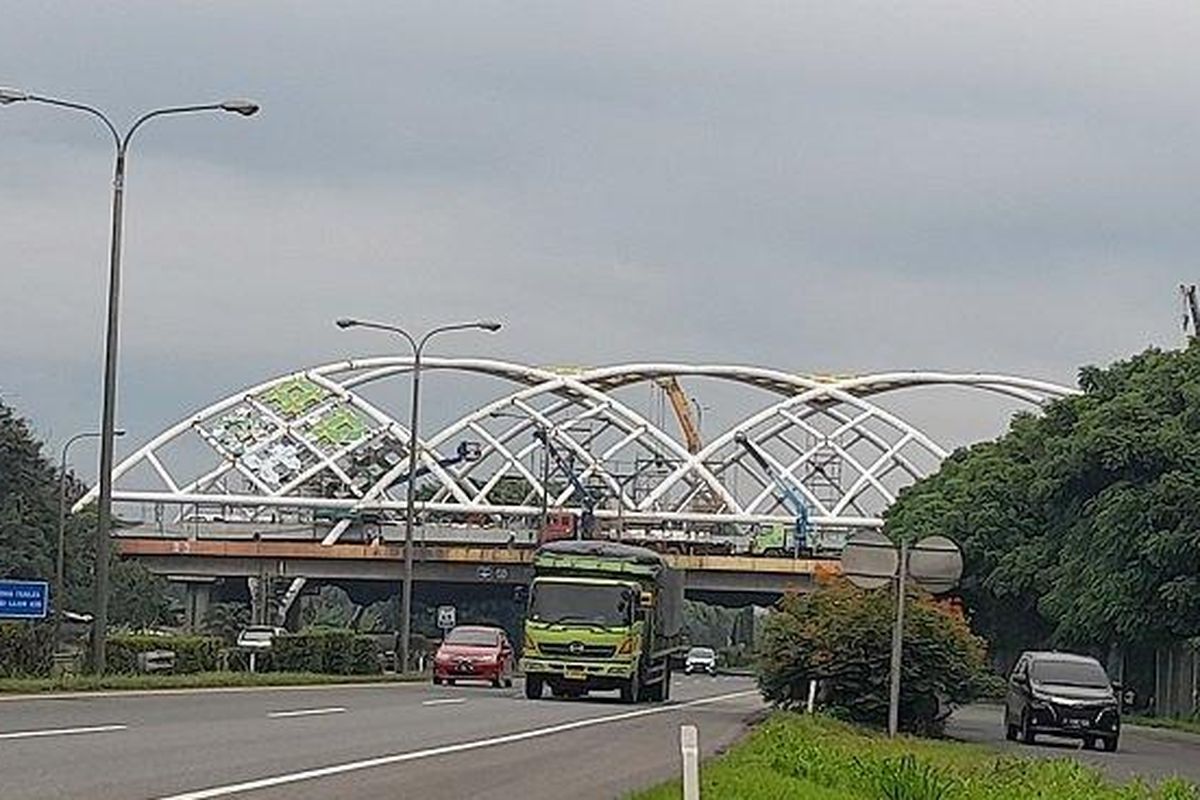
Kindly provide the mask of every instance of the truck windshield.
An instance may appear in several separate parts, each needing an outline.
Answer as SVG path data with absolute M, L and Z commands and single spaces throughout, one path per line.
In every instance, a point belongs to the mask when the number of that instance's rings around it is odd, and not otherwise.
M 580 623 L 607 626 L 625 626 L 630 624 L 632 616 L 633 594 L 630 589 L 622 586 L 544 582 L 535 582 L 530 601 L 529 618 L 536 621 L 551 623 Z

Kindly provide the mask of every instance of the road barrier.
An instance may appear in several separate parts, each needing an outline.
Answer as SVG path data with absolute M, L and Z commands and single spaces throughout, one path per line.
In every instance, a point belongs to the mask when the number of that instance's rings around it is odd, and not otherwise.
M 139 671 L 144 673 L 173 671 L 175 666 L 175 652 L 171 650 L 153 650 L 137 653 L 137 662 Z

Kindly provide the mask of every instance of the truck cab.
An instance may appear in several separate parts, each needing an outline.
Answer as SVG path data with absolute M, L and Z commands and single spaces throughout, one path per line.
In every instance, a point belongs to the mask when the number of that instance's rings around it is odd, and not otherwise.
M 618 690 L 623 701 L 664 700 L 669 696 L 671 656 L 682 649 L 682 583 L 656 552 L 609 542 L 565 541 L 544 545 L 534 557 L 535 577 L 529 588 L 522 665 L 526 678 L 526 695 L 533 700 L 542 696 L 545 687 L 559 697 L 580 697 L 594 690 Z

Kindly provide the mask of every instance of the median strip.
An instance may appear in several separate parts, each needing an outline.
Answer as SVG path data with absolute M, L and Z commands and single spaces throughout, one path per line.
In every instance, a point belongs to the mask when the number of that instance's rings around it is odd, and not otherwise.
M 7 739 L 21 739 L 97 733 L 125 730 L 128 726 L 120 724 L 98 726 L 52 729 L 0 733 L 0 740 Z
M 268 718 L 284 718 L 323 715 L 342 713 L 348 710 L 344 707 L 328 707 L 326 708 L 304 709 L 299 710 L 279 711 L 266 713 Z
M 489 738 L 334 765 L 167 796 L 158 800 L 206 800 L 367 769 L 519 742 L 602 725 L 677 711 L 759 694 L 757 690 L 747 690 L 709 697 L 678 704 L 670 704 L 581 720 Z

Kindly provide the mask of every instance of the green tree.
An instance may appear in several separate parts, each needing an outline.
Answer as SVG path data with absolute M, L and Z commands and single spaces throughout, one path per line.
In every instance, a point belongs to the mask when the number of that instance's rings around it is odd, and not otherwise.
M 1082 395 L 1054 401 L 1041 416 L 1019 414 L 1004 437 L 954 453 L 937 473 L 904 491 L 885 516 L 889 535 L 911 539 L 938 532 L 961 544 L 966 564 L 961 593 L 975 627 L 1003 650 L 1048 643 L 1098 650 L 1113 642 L 1150 645 L 1200 631 L 1200 344 L 1178 351 L 1150 350 L 1104 369 L 1089 366 L 1080 372 Z
M 895 616 L 894 594 L 886 590 L 864 591 L 841 579 L 824 583 L 811 593 L 787 596 L 764 624 L 759 647 L 759 685 L 765 698 L 784 709 L 801 705 L 807 701 L 810 681 L 818 681 L 820 705 L 831 713 L 856 722 L 880 725 L 887 721 L 892 630 Z M 973 700 L 982 673 L 985 653 L 982 640 L 972 634 L 960 613 L 920 592 L 912 591 L 906 606 L 900 709 L 901 728 L 921 732 L 935 732 L 949 706 Z
M 0 578 L 53 580 L 56 557 L 60 473 L 56 465 L 44 456 L 43 444 L 34 437 L 28 422 L 0 401 Z M 174 615 L 165 580 L 153 575 L 136 563 L 120 562 L 114 554 L 111 568 L 112 586 L 109 617 L 113 624 L 140 627 L 173 622 Z M 90 509 L 68 517 L 65 535 L 64 598 L 52 598 L 52 604 L 60 602 L 64 608 L 79 612 L 91 612 L 95 548 L 95 513 Z M 83 496 L 87 488 L 72 474 L 67 475 L 67 507 Z

